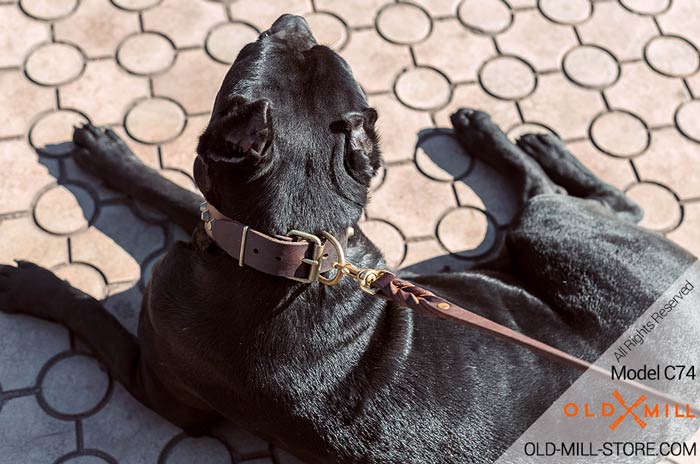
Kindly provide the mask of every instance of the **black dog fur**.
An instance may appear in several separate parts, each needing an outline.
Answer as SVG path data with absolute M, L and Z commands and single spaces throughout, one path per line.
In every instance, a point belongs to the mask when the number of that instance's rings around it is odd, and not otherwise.
M 195 216 L 201 198 L 172 184 L 141 163 L 114 133 L 88 125 L 75 131 L 75 161 L 119 190 L 154 205 L 194 236 L 190 243 L 177 242 L 156 266 L 143 303 L 138 338 L 133 337 L 95 300 L 31 263 L 0 267 L 0 309 L 60 322 L 89 343 L 117 381 L 121 382 L 139 401 L 192 434 L 203 434 L 221 420 L 231 421 L 283 447 L 310 463 L 491 463 L 579 376 L 577 372 L 508 343 L 364 295 L 348 280 L 333 288 L 295 283 L 241 266 L 209 241 Z M 454 131 L 469 152 L 508 172 L 522 195 L 522 212 L 508 233 L 509 268 L 415 277 L 414 281 L 489 318 L 592 361 L 693 261 L 693 256 L 661 237 L 633 225 L 642 212 L 620 192 L 599 180 L 572 157 L 555 137 L 526 135 L 514 146 L 484 113 L 462 109 L 453 116 Z M 241 52 L 222 84 L 208 128 L 201 137 L 195 168 L 196 182 L 205 198 L 225 214 L 268 234 L 284 234 L 291 229 L 339 234 L 357 222 L 367 201 L 369 181 L 380 165 L 374 113 L 346 63 L 330 49 L 316 44 L 303 18 L 286 15 Z M 358 231 L 347 247 L 348 260 L 362 267 L 384 267 L 380 251 Z

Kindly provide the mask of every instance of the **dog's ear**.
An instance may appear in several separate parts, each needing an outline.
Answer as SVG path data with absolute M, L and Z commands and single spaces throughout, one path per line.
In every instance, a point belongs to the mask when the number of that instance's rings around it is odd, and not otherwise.
M 378 138 L 375 128 L 378 113 L 372 108 L 367 108 L 361 112 L 350 112 L 343 115 L 341 121 L 335 125 L 335 130 L 342 130 L 346 135 L 346 147 L 345 165 L 349 174 L 358 181 L 368 185 L 370 181 L 381 165 L 381 160 L 377 146 Z
M 213 162 L 221 162 L 235 165 L 260 166 L 266 159 L 266 152 L 272 137 L 272 129 L 271 106 L 269 101 L 265 99 L 250 102 L 239 96 L 230 98 L 222 112 L 212 118 L 209 125 L 200 138 L 197 149 L 198 154 L 206 163 Z

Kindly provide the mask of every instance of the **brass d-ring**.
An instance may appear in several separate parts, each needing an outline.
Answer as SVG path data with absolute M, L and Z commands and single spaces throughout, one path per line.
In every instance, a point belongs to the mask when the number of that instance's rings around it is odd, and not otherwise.
M 333 235 L 326 231 L 321 232 L 330 244 L 335 248 L 337 256 L 337 260 L 332 267 L 337 269 L 335 275 L 331 278 L 326 278 L 320 275 L 318 277 L 318 281 L 324 285 L 333 286 L 339 283 L 344 274 L 341 270 L 346 264 L 344 251 L 342 246 L 338 240 Z

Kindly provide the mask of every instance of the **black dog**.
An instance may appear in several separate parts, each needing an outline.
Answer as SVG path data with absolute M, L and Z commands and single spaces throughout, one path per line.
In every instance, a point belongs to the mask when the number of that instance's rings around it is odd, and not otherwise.
M 26 262 L 0 268 L 0 309 L 61 322 L 89 343 L 117 380 L 144 404 L 192 434 L 202 434 L 220 420 L 229 420 L 283 447 L 309 462 L 421 463 L 492 462 L 576 379 L 578 373 L 506 342 L 412 312 L 359 292 L 348 278 L 335 287 L 297 283 L 244 267 L 210 241 L 196 217 L 200 198 L 176 186 L 142 164 L 114 133 L 89 126 L 75 130 L 76 161 L 117 189 L 160 209 L 193 235 L 192 243 L 176 243 L 156 266 L 143 303 L 138 339 L 129 334 L 97 301 L 77 291 L 46 270 Z M 591 175 L 554 137 L 527 135 L 515 147 L 484 113 L 462 109 L 451 118 L 457 135 L 468 151 L 508 172 L 522 194 L 521 216 L 508 233 L 509 272 L 491 270 L 418 277 L 413 280 L 478 313 L 583 358 L 593 361 L 693 260 L 692 256 L 663 238 L 633 225 L 642 213 L 625 195 Z M 369 182 L 381 163 L 374 126 L 376 117 L 346 63 L 330 49 L 317 45 L 303 18 L 286 15 L 241 52 L 222 84 L 208 128 L 200 139 L 195 167 L 196 182 L 207 201 L 227 216 L 273 236 L 297 229 L 318 235 L 324 230 L 339 235 L 357 222 L 366 203 Z M 384 267 L 380 251 L 359 232 L 347 244 L 348 260 L 362 267 Z

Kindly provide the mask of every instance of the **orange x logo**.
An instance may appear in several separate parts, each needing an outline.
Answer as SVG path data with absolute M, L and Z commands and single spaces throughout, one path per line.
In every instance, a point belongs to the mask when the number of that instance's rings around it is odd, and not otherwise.
M 610 430 L 615 430 L 624 420 L 630 414 L 637 424 L 643 429 L 648 425 L 638 416 L 636 414 L 633 410 L 639 406 L 647 400 L 645 395 L 640 396 L 630 407 L 627 406 L 619 392 L 616 389 L 613 393 L 613 395 L 617 400 L 625 409 L 625 413 L 618 417 L 616 421 L 610 425 Z

